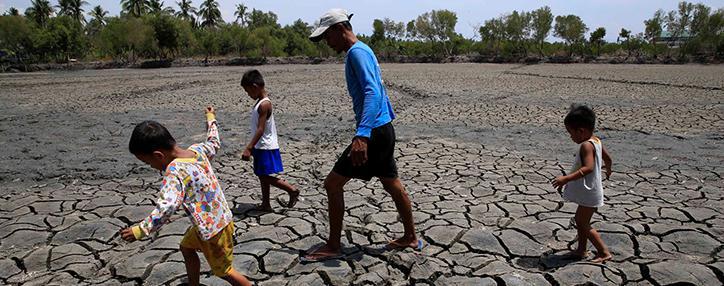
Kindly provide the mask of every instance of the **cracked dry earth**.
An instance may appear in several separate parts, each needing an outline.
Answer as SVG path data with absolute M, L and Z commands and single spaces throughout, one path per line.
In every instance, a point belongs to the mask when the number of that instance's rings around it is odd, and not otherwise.
M 131 244 L 120 241 L 118 230 L 142 219 L 152 210 L 161 177 L 127 152 L 127 141 L 134 124 L 148 118 L 163 122 L 184 146 L 204 139 L 203 106 L 208 103 L 217 106 L 223 146 L 214 164 L 235 215 L 235 268 L 260 285 L 567 285 L 588 283 L 603 285 L 673 284 L 714 285 L 724 284 L 724 194 L 722 190 L 724 123 L 724 66 L 494 65 L 477 64 L 409 65 L 384 64 L 383 73 L 397 116 L 397 157 L 400 174 L 412 198 L 417 231 L 430 244 L 422 251 L 382 252 L 382 246 L 402 231 L 393 203 L 377 182 L 352 181 L 346 188 L 346 211 L 343 240 L 346 259 L 301 265 L 296 258 L 327 236 L 326 200 L 321 182 L 355 131 L 350 99 L 346 93 L 342 65 L 260 66 L 272 95 L 286 170 L 283 176 L 303 190 L 302 199 L 294 209 L 285 209 L 274 202 L 276 213 L 259 214 L 249 210 L 261 197 L 249 163 L 239 160 L 240 145 L 247 139 L 249 99 L 238 86 L 242 67 L 187 68 L 155 70 L 110 70 L 0 75 L 0 161 L 0 284 L 23 285 L 178 285 L 185 282 L 185 271 L 178 244 L 190 222 L 180 214 L 152 238 Z M 575 231 L 570 222 L 576 205 L 564 202 L 547 181 L 570 167 L 576 147 L 563 128 L 561 121 L 571 102 L 587 102 L 599 115 L 597 132 L 614 158 L 614 175 L 604 183 L 606 204 L 593 218 L 594 224 L 615 256 L 602 266 L 585 262 L 569 263 L 560 257 L 575 246 Z M 202 284 L 223 285 L 202 260 Z M 287 199 L 279 190 L 272 191 L 275 201 Z

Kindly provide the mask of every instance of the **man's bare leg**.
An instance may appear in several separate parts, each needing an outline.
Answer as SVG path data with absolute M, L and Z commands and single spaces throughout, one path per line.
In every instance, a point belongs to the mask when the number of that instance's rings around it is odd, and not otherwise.
M 404 233 L 402 237 L 391 242 L 390 243 L 389 247 L 396 248 L 402 248 L 411 247 L 416 248 L 418 245 L 413 218 L 411 202 L 407 193 L 399 178 L 380 178 L 385 190 L 390 194 L 394 202 L 399 215 L 400 215 L 404 228 Z
M 339 255 L 341 252 L 341 234 L 344 212 L 344 193 L 343 186 L 351 179 L 340 175 L 332 171 L 328 175 L 324 182 L 324 186 L 327 193 L 328 201 L 329 231 L 329 237 L 325 245 L 313 252 L 305 256 L 306 259 L 315 260 L 326 257 Z

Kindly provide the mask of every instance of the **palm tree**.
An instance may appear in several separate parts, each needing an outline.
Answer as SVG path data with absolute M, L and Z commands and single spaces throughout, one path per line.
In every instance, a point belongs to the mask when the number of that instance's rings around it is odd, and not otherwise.
M 58 13 L 60 15 L 65 15 L 69 16 L 77 21 L 82 23 L 86 21 L 83 15 L 84 10 L 81 6 L 88 5 L 88 2 L 81 0 L 59 0 L 59 5 L 56 7 L 60 9 Z
M 139 17 L 145 14 L 149 9 L 150 4 L 148 0 L 121 0 L 121 4 L 123 11 L 127 14 L 135 17 Z
M 179 7 L 179 11 L 175 14 L 178 18 L 186 20 L 195 23 L 195 19 L 193 15 L 198 13 L 196 8 L 192 6 L 192 1 L 190 0 L 181 0 L 182 1 L 176 3 Z
M 31 0 L 31 7 L 27 8 L 25 13 L 27 17 L 32 18 L 38 25 L 44 26 L 54 12 L 54 8 L 50 4 L 48 0 Z
M 152 13 L 157 14 L 161 14 L 161 13 L 173 15 L 176 12 L 170 7 L 165 7 L 164 9 L 164 2 L 159 0 L 149 0 L 149 11 Z
M 108 11 L 103 10 L 103 8 L 99 5 L 93 8 L 88 14 L 88 15 L 92 17 L 92 21 L 94 21 L 102 26 L 104 26 L 106 23 L 105 17 L 108 15 Z
M 219 24 L 223 22 L 219 8 L 217 0 L 205 0 L 201 5 L 199 15 L 203 20 L 201 24 L 202 27 L 215 27 Z
M 237 22 L 238 21 L 239 21 L 241 26 L 245 26 L 246 22 L 246 15 L 247 7 L 242 3 L 238 4 L 237 3 L 235 14 Z

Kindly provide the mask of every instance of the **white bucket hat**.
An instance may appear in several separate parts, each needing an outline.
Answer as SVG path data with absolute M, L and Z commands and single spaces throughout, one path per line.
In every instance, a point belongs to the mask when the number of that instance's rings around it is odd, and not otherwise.
M 309 37 L 310 41 L 317 42 L 321 40 L 324 33 L 328 28 L 338 23 L 342 22 L 349 21 L 354 14 L 349 14 L 346 10 L 342 9 L 334 8 L 336 9 L 331 9 L 321 16 L 318 22 L 319 23 L 315 29 Z

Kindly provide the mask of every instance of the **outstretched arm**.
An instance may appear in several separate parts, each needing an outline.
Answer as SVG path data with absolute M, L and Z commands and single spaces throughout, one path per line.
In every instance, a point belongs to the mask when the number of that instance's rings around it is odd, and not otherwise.
M 206 108 L 207 134 L 207 138 L 205 142 L 200 144 L 201 150 L 206 155 L 209 160 L 212 160 L 220 148 L 221 144 L 219 135 L 218 126 L 215 116 L 215 110 L 211 105 Z
M 164 224 L 169 221 L 169 218 L 174 214 L 178 207 L 182 204 L 184 196 L 184 183 L 174 174 L 167 172 L 163 180 L 160 192 L 160 197 L 158 198 L 156 206 L 149 216 L 142 220 L 139 224 L 121 231 L 122 238 L 130 242 L 140 239 L 149 235 L 160 228 Z

